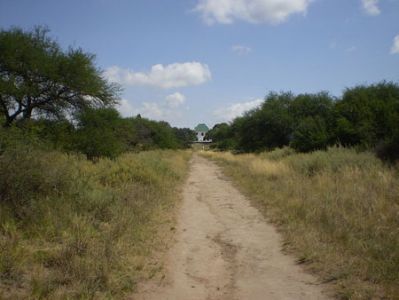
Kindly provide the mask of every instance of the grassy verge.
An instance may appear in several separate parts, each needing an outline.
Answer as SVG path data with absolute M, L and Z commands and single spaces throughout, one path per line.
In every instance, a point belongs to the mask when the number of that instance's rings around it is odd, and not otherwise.
M 324 152 L 316 152 L 309 154 L 296 154 L 289 149 L 282 149 L 267 153 L 238 155 L 219 152 L 205 152 L 205 156 L 215 159 L 224 169 L 226 173 L 268 218 L 279 227 L 284 237 L 286 250 L 293 251 L 298 258 L 298 262 L 306 264 L 307 268 L 319 275 L 323 281 L 333 283 L 337 296 L 343 299 L 399 299 L 399 169 L 386 167 L 370 153 L 357 153 L 351 150 L 335 148 Z
M 162 264 L 153 257 L 155 252 L 165 247 L 164 233 L 173 229 L 173 209 L 178 199 L 178 189 L 185 177 L 190 153 L 181 151 L 154 151 L 123 155 L 115 160 L 103 159 L 94 164 L 81 157 L 37 150 L 21 146 L 3 152 L 0 159 L 0 299 L 67 299 L 74 298 L 85 299 L 122 298 L 134 290 L 138 282 L 153 276 L 162 268 Z

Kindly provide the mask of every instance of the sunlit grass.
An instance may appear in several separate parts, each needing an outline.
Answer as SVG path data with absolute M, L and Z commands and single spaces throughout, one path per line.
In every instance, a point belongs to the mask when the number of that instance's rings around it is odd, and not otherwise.
M 134 290 L 138 282 L 153 276 L 162 269 L 162 262 L 155 259 L 154 253 L 166 250 L 168 233 L 174 228 L 173 210 L 179 198 L 178 189 L 185 177 L 190 153 L 182 151 L 153 151 L 123 155 L 114 160 L 102 159 L 95 163 L 78 156 L 38 151 L 20 148 L 0 156 L 1 175 L 0 230 L 0 298 L 18 299 L 113 298 L 122 298 Z
M 334 284 L 338 296 L 350 299 L 367 299 L 385 297 L 395 300 L 399 292 L 399 215 L 399 176 L 397 168 L 385 166 L 370 153 L 357 153 L 353 150 L 334 148 L 326 152 L 317 152 L 309 154 L 296 154 L 287 149 L 267 153 L 238 155 L 220 152 L 203 152 L 206 156 L 215 159 L 223 166 L 225 171 L 272 222 L 277 223 L 285 239 L 287 250 L 293 251 L 300 262 L 306 263 L 307 267 L 319 274 L 322 280 Z

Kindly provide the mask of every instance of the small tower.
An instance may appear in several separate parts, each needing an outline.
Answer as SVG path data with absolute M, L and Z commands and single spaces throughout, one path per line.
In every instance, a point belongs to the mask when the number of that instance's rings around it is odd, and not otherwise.
M 206 134 L 209 130 L 209 129 L 206 124 L 201 123 L 196 126 L 195 129 L 194 129 L 197 134 L 197 142 L 203 142 L 206 140 L 204 139 Z

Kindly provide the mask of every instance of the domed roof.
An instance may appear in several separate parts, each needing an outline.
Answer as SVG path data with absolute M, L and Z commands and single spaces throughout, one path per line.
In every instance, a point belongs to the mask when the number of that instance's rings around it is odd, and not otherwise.
M 198 124 L 195 128 L 194 130 L 197 132 L 208 132 L 209 130 L 209 129 L 206 124 L 202 123 L 200 124 Z

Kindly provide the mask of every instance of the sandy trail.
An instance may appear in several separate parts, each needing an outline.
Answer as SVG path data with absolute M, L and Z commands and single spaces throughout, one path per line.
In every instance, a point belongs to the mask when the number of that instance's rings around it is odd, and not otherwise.
M 328 299 L 314 277 L 306 273 L 297 265 L 292 257 L 285 255 L 281 252 L 281 240 L 274 227 L 267 223 L 262 216 L 249 202 L 222 174 L 221 170 L 213 162 L 194 154 L 190 174 L 183 191 L 184 200 L 180 209 L 175 244 L 170 250 L 168 256 L 166 280 L 160 286 L 148 285 L 134 298 L 145 300 L 219 300 L 296 299 Z

